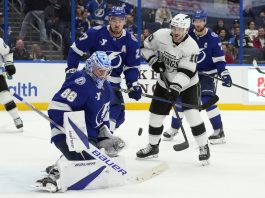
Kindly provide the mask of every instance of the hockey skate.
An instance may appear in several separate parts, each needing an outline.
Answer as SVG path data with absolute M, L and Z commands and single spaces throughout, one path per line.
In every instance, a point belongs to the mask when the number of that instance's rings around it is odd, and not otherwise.
M 221 128 L 213 131 L 215 132 L 208 138 L 210 143 L 213 144 L 222 144 L 226 143 L 225 139 L 225 135 L 223 129 L 224 128 Z
M 207 144 L 203 146 L 200 146 L 199 149 L 200 152 L 199 157 L 199 161 L 201 161 L 203 166 L 205 166 L 209 164 L 210 152 L 208 144 Z
M 48 176 L 41 179 L 37 180 L 34 185 L 35 188 L 46 191 L 53 193 L 58 192 L 59 190 L 58 186 L 57 185 L 56 179 L 52 176 Z
M 21 130 L 22 132 L 23 130 L 23 123 L 20 117 L 19 117 L 15 119 L 14 120 L 14 121 L 16 128 Z
M 169 141 L 173 140 L 176 135 L 177 135 L 178 131 L 178 129 L 172 128 L 171 126 L 171 128 L 167 130 L 167 131 L 163 133 L 163 140 L 165 141 Z
M 158 157 L 159 149 L 159 144 L 155 145 L 148 144 L 145 148 L 139 150 L 136 154 L 138 158 L 143 159 L 157 158 Z
M 58 187 L 57 180 L 58 180 L 60 176 L 59 171 L 56 165 L 51 165 L 53 166 L 48 166 L 45 170 L 45 171 L 48 175 L 43 178 L 36 181 L 34 185 L 35 188 L 46 191 L 54 193 L 55 192 L 59 191 L 60 188 Z

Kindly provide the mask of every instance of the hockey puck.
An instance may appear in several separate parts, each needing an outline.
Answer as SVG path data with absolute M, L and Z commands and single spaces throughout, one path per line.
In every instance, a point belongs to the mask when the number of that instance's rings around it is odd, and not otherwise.
M 141 136 L 143 129 L 144 128 L 139 128 L 138 132 L 138 136 Z

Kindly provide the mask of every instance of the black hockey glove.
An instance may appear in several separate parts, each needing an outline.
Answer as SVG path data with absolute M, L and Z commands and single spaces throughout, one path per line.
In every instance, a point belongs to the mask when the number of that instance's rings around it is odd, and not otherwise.
M 13 62 L 11 62 L 7 61 L 5 64 L 5 69 L 8 76 L 11 76 L 15 74 L 16 73 L 16 69 Z
M 149 62 L 149 64 L 156 73 L 160 73 L 160 69 L 161 69 L 163 73 L 166 69 L 165 64 L 156 57 L 151 58 L 148 62 Z

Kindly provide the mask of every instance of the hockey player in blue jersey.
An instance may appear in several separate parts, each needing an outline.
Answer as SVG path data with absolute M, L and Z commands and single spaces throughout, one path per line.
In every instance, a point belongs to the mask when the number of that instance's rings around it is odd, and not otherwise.
M 216 94 L 216 82 L 211 78 L 200 74 L 201 73 L 205 73 L 211 75 L 217 75 L 221 77 L 223 81 L 222 85 L 230 88 L 232 84 L 232 80 L 228 70 L 226 68 L 226 64 L 223 50 L 222 49 L 220 40 L 217 34 L 206 27 L 205 28 L 207 16 L 206 12 L 202 10 L 199 10 L 194 12 L 192 21 L 194 29 L 189 32 L 189 34 L 197 43 L 200 49 L 200 53 L 198 57 L 197 68 L 199 72 L 199 81 L 201 86 L 201 97 L 202 103 L 206 103 L 212 96 Z M 222 121 L 219 109 L 216 105 L 213 105 L 206 110 L 207 114 L 214 130 L 214 132 L 209 138 L 210 143 L 214 144 L 225 143 L 225 138 Z M 163 134 L 165 140 L 172 140 L 177 133 L 180 126 L 179 122 L 173 114 L 171 128 Z
M 99 149 L 104 148 L 106 152 L 106 154 L 112 157 L 117 155 L 126 144 L 119 138 L 112 135 L 106 124 L 108 121 L 109 105 L 113 96 L 113 92 L 110 83 L 106 79 L 112 69 L 111 62 L 107 54 L 102 51 L 97 51 L 91 55 L 91 57 L 87 59 L 84 70 L 78 71 L 66 79 L 59 91 L 54 96 L 49 106 L 48 113 L 49 117 L 59 125 L 65 127 L 68 121 L 63 118 L 67 112 L 75 112 L 84 111 L 84 124 L 87 130 L 87 136 L 90 143 L 98 147 Z M 69 161 L 92 160 L 93 158 L 87 152 L 83 151 L 82 154 L 74 151 L 70 151 L 66 138 L 66 134 L 51 124 L 52 137 L 51 140 L 61 152 L 65 158 Z M 46 190 L 58 191 L 56 181 L 60 175 L 57 166 L 55 165 L 48 167 L 45 171 L 49 174 L 42 179 L 36 181 L 35 187 Z
M 69 75 L 75 72 L 78 66 L 80 58 L 87 52 L 92 53 L 97 50 L 106 51 L 108 54 L 111 60 L 113 68 L 109 78 L 111 85 L 115 87 L 120 87 L 121 79 L 121 74 L 123 73 L 125 77 L 127 87 L 131 90 L 128 94 L 130 98 L 137 100 L 141 99 L 142 88 L 137 84 L 139 73 L 138 67 L 140 66 L 140 53 L 137 40 L 133 35 L 124 29 L 126 12 L 123 7 L 116 7 L 114 6 L 109 14 L 109 26 L 98 26 L 90 29 L 84 34 L 78 40 L 74 42 L 69 51 L 68 62 L 68 66 L 66 70 L 66 75 Z M 124 122 L 125 117 L 123 96 L 120 92 L 114 91 L 114 98 L 111 102 L 110 109 L 110 127 L 112 132 Z

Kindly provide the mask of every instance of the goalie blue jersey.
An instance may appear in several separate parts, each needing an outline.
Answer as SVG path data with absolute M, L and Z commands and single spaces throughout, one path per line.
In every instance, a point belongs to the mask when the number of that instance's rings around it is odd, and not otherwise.
M 190 31 L 189 34 L 196 42 L 198 45 L 200 49 L 200 53 L 197 60 L 197 70 L 200 72 L 206 72 L 209 74 L 217 73 L 217 71 L 219 75 L 223 70 L 224 72 L 226 64 L 224 53 L 222 49 L 221 42 L 217 34 L 208 29 L 207 33 L 205 35 L 201 36 L 197 36 L 193 30 Z
M 85 70 L 75 72 L 71 77 L 66 79 L 61 88 L 54 96 L 50 104 L 48 111 L 49 117 L 61 126 L 63 127 L 64 117 L 64 112 L 75 111 L 79 111 L 84 110 L 85 114 L 85 118 L 88 135 L 89 138 L 96 140 L 99 132 L 99 128 L 108 122 L 109 112 L 109 106 L 110 102 L 113 97 L 112 89 L 109 82 L 105 81 L 102 89 L 97 88 L 94 80 L 87 74 Z M 65 134 L 60 131 L 55 127 L 51 124 L 52 132 L 52 142 L 57 141 L 65 139 Z
M 132 34 L 125 30 L 123 32 L 120 38 L 115 38 L 111 36 L 109 30 L 109 26 L 98 26 L 90 29 L 84 34 L 75 42 L 74 42 L 69 51 L 68 60 L 68 66 L 67 70 L 78 67 L 79 61 L 81 56 L 83 56 L 87 51 L 91 54 L 96 51 L 104 51 L 108 54 L 110 59 L 112 63 L 113 68 L 111 73 L 109 77 L 109 80 L 113 86 L 119 86 L 121 81 L 121 74 L 124 73 L 127 85 L 132 84 L 138 80 L 139 73 L 138 69 L 140 65 L 140 51 L 138 47 L 138 42 L 136 38 Z

